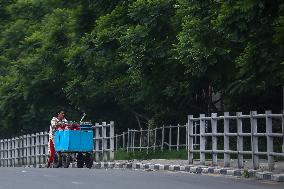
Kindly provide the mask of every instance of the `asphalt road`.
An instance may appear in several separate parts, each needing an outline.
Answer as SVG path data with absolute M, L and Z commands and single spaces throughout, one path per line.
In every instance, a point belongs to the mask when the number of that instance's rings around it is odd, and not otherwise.
M 284 189 L 284 184 L 282 183 L 264 182 L 255 180 L 239 179 L 231 177 L 217 176 L 211 176 L 177 172 L 150 171 L 150 172 L 139 170 L 129 170 L 113 169 L 109 170 L 101 169 L 81 169 L 71 168 L 67 169 L 61 168 L 57 169 L 37 168 L 0 168 L 0 189 L 55 189 L 59 188 L 64 189 L 153 189 L 223 189 L 262 189 L 266 188 L 273 189 Z

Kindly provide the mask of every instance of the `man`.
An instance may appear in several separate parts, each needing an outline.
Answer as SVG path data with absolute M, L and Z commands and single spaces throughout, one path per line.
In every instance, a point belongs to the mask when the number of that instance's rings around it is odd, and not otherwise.
M 57 112 L 57 114 L 56 116 L 52 118 L 50 127 L 49 136 L 49 142 L 48 146 L 49 156 L 47 168 L 48 166 L 49 168 L 52 162 L 53 164 L 55 152 L 54 143 L 54 134 L 55 130 L 59 127 L 65 122 L 67 122 L 66 118 L 65 120 L 65 115 L 64 111 L 60 110 L 62 111 Z

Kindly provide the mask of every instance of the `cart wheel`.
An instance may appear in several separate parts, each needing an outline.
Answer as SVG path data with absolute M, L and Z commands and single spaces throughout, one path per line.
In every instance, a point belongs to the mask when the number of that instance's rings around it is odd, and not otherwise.
M 55 154 L 54 157 L 54 167 L 57 168 L 62 167 L 62 157 L 60 152 L 59 152 Z
M 77 168 L 83 168 L 84 164 L 84 158 L 82 153 L 78 153 L 77 156 L 76 160 L 77 158 Z
M 62 163 L 64 168 L 69 168 L 70 163 L 71 161 L 71 157 L 68 155 L 63 155 L 62 158 Z
M 84 158 L 86 167 L 89 168 L 91 168 L 93 166 L 93 162 L 92 153 L 86 153 Z

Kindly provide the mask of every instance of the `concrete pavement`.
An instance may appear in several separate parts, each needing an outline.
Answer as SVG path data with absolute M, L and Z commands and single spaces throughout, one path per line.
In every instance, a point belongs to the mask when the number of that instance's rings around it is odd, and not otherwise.
M 2 168 L 0 170 L 0 189 L 48 189 L 52 188 L 85 189 L 129 189 L 143 189 L 147 188 L 150 189 L 154 188 L 167 189 L 186 189 L 190 188 L 197 189 L 220 189 L 224 188 L 237 189 L 241 188 L 252 189 L 279 189 L 284 187 L 283 183 L 267 182 L 268 181 L 248 180 L 239 179 L 232 177 L 224 178 L 217 175 L 213 176 L 194 174 L 187 172 L 153 171 L 147 171 L 131 169 L 88 169 L 84 168 L 80 169 L 74 168 L 61 168 L 57 169 L 53 168 L 44 168 L 40 169 L 36 168 Z

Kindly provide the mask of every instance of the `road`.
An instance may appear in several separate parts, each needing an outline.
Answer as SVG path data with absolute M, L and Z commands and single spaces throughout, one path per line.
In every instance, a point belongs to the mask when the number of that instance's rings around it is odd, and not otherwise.
M 284 189 L 284 183 L 263 182 L 255 180 L 239 179 L 231 177 L 217 176 L 211 176 L 177 172 L 151 171 L 150 172 L 139 170 L 130 170 L 114 169 L 110 170 L 100 169 L 79 169 L 71 168 L 67 169 L 61 168 L 57 169 L 37 168 L 2 168 L 0 170 L 0 189 L 49 189 L 53 188 L 72 189 L 146 189 L 152 189 L 156 188 L 161 189 L 225 189 L 272 189 Z

